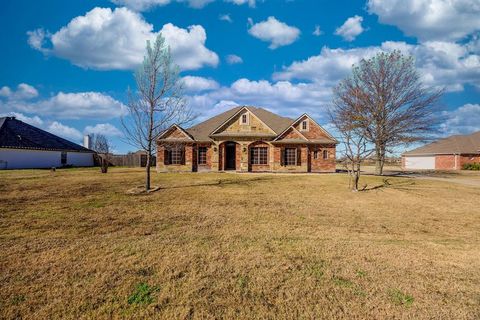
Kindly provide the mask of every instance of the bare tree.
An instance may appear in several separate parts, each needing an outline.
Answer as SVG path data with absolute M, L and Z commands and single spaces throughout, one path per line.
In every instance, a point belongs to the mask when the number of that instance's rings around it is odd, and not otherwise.
M 347 106 L 351 106 L 352 92 L 354 92 L 358 105 L 354 107 L 356 113 L 350 112 L 350 119 L 355 127 L 361 129 L 366 140 L 375 146 L 376 174 L 382 175 L 386 153 L 391 151 L 396 146 L 424 140 L 428 138 L 429 133 L 433 132 L 438 122 L 435 116 L 437 104 L 444 90 L 436 90 L 424 88 L 414 64 L 413 56 L 405 56 L 399 51 L 394 51 L 390 53 L 379 53 L 373 58 L 366 60 L 361 60 L 358 66 L 353 67 L 351 76 L 341 81 L 334 91 L 334 99 L 343 103 Z
M 104 135 L 100 134 L 95 134 L 97 135 L 91 135 L 93 150 L 96 151 L 99 157 L 100 164 L 102 173 L 107 173 L 110 160 L 111 152 L 112 147 L 108 139 Z
M 348 99 L 334 99 L 333 106 L 330 110 L 331 121 L 339 132 L 344 147 L 343 154 L 343 163 L 349 175 L 349 186 L 353 192 L 359 191 L 358 187 L 361 173 L 361 165 L 364 160 L 372 154 L 374 150 L 371 146 L 363 133 L 363 128 L 359 126 L 356 121 L 352 121 L 361 107 L 361 102 L 359 98 L 360 91 L 353 89 L 349 92 Z
M 147 156 L 145 186 L 147 192 L 151 187 L 151 177 L 150 173 L 152 156 L 156 149 L 156 140 L 160 133 L 174 123 L 181 125 L 193 120 L 193 115 L 183 96 L 183 85 L 179 78 L 179 68 L 172 61 L 170 50 L 161 34 L 159 34 L 153 44 L 147 41 L 146 52 L 143 63 L 135 73 L 135 78 L 137 89 L 136 93 L 129 92 L 128 116 L 121 119 L 127 142 L 145 152 Z

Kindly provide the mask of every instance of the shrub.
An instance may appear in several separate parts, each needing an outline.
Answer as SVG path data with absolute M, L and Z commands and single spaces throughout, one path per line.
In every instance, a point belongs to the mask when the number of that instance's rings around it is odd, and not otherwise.
M 467 163 L 462 166 L 463 171 L 464 170 L 476 170 L 476 171 L 480 170 L 480 163 Z

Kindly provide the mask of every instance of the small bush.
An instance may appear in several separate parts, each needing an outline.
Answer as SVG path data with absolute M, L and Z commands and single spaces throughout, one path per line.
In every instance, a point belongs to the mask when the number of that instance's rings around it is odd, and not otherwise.
M 464 170 L 472 170 L 479 171 L 480 169 L 480 163 L 467 163 L 462 166 L 463 171 Z
M 131 294 L 128 298 L 128 303 L 131 304 L 149 304 L 153 302 L 153 299 L 152 294 L 158 291 L 159 291 L 159 287 L 155 286 L 152 287 L 145 283 L 139 283 L 135 289 L 134 293 Z

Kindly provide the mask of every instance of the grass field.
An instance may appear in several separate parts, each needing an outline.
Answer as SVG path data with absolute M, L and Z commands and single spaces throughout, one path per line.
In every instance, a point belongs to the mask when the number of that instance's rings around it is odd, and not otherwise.
M 196 174 L 154 174 L 153 184 L 162 186 L 163 190 L 147 195 L 126 194 L 128 189 L 142 184 L 142 170 L 115 168 L 104 176 L 95 169 L 71 169 L 54 172 L 35 170 L 0 172 L 0 318 L 11 319 L 81 318 L 250 319 L 376 318 L 449 319 L 478 319 L 480 315 L 480 188 L 445 182 L 390 177 L 385 187 L 381 178 L 370 176 L 361 179 L 370 191 L 355 193 L 348 191 L 345 176 L 340 174 L 310 175 Z

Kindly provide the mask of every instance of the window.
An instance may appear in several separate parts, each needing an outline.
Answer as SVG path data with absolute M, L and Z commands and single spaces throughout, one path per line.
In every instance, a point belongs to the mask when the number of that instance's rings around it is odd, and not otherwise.
M 266 147 L 253 147 L 251 150 L 251 164 L 256 165 L 267 165 L 268 163 L 268 148 Z
M 326 159 L 328 159 L 328 151 L 327 150 L 323 150 L 323 157 L 324 161 Z
M 318 159 L 318 152 L 316 149 L 313 153 L 313 157 L 314 159 Z
M 206 165 L 207 163 L 207 147 L 199 147 L 198 150 L 198 164 L 201 165 Z
M 168 150 L 168 164 L 172 164 L 175 165 L 183 164 L 184 151 L 184 147 L 182 146 L 175 146 Z
M 62 165 L 66 165 L 67 163 L 67 152 L 61 152 L 61 163 Z
M 302 131 L 307 131 L 308 129 L 308 124 L 307 120 L 303 120 L 305 121 L 302 121 L 301 127 Z
M 297 149 L 295 148 L 285 148 L 284 157 L 285 157 L 284 162 L 285 166 L 287 166 L 296 165 L 297 155 Z
M 241 123 L 244 124 L 248 124 L 248 116 L 247 114 L 243 114 L 241 118 Z

